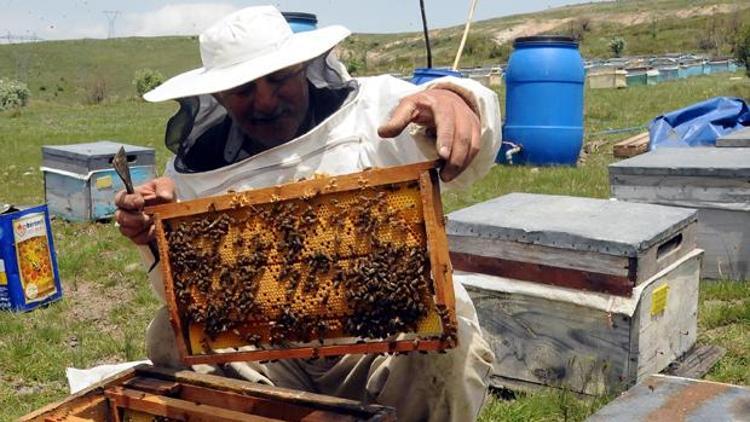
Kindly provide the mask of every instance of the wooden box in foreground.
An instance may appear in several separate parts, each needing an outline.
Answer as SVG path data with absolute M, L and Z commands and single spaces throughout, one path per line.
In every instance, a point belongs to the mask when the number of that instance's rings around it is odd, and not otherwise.
M 366 170 L 357 174 L 313 179 L 274 187 L 150 208 L 155 217 L 168 305 L 182 360 L 187 364 L 296 358 L 313 358 L 347 354 L 424 352 L 452 347 L 456 341 L 453 287 L 435 163 L 421 163 L 407 166 Z
M 543 385 L 560 387 L 587 394 L 600 394 L 622 389 L 651 373 L 658 372 L 690 349 L 696 340 L 699 270 L 702 251 L 695 249 L 694 233 L 696 217 L 695 210 L 585 198 L 524 194 L 511 194 L 449 214 L 447 228 L 455 279 L 465 286 L 473 298 L 484 334 L 496 355 L 492 379 L 494 385 L 523 389 Z
M 663 148 L 609 165 L 609 172 L 612 196 L 620 200 L 694 208 L 698 210 L 697 245 L 706 252 L 702 273 L 703 277 L 715 279 L 750 279 L 750 148 Z
M 395 412 L 392 408 L 374 405 L 363 405 L 357 402 L 334 397 L 302 392 L 220 377 L 200 374 L 190 371 L 179 371 L 142 365 L 135 368 L 127 370 L 56 403 L 51 404 L 21 418 L 21 422 L 92 422 L 181 421 L 254 422 L 289 421 L 395 421 Z

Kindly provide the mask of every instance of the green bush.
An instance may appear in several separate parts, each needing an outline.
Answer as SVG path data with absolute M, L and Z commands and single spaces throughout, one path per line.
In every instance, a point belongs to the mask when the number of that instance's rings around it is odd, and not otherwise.
M 0 111 L 4 111 L 13 108 L 19 108 L 25 106 L 31 93 L 26 84 L 19 81 L 0 79 Z
M 133 83 L 139 96 L 141 96 L 145 93 L 155 88 L 164 82 L 165 78 L 159 71 L 148 69 L 140 69 L 135 72 Z
M 620 37 L 616 37 L 611 39 L 609 43 L 609 47 L 615 57 L 621 57 L 624 50 L 626 44 L 624 39 Z

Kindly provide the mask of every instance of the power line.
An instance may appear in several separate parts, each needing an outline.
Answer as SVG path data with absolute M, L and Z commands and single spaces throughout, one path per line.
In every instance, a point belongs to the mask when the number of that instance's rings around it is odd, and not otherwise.
M 102 12 L 104 13 L 108 21 L 108 39 L 113 37 L 115 33 L 115 22 L 117 18 L 122 12 L 118 10 L 106 10 Z
M 44 39 L 37 36 L 35 32 L 30 35 L 15 35 L 9 31 L 4 35 L 0 35 L 0 41 L 9 44 L 15 43 L 36 42 L 43 41 Z

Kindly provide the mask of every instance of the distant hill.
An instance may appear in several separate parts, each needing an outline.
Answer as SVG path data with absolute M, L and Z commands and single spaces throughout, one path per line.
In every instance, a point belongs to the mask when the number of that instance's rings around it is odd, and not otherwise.
M 551 9 L 541 12 L 503 17 L 473 23 L 461 63 L 462 67 L 505 62 L 511 50 L 512 40 L 519 36 L 552 33 L 573 35 L 581 40 L 581 50 L 584 56 L 590 58 L 611 56 L 607 46 L 611 37 L 620 36 L 626 40 L 625 55 L 641 55 L 674 52 L 694 52 L 721 56 L 730 54 L 732 34 L 745 22 L 750 22 L 750 1 L 694 0 L 635 0 L 584 4 Z M 135 92 L 131 82 L 136 70 L 146 68 L 156 69 L 169 76 L 200 65 L 197 37 L 122 38 L 109 40 L 79 40 L 0 45 L 0 77 L 18 79 L 29 83 L 34 100 L 62 102 L 84 102 L 101 91 L 109 101 L 133 97 Z M 355 34 L 340 45 L 340 57 L 358 74 L 393 72 L 409 74 L 415 66 L 424 66 L 426 56 L 421 32 L 395 34 Z M 445 66 L 452 64 L 464 26 L 431 30 L 434 65 Z M 456 14 L 465 14 L 466 10 L 457 8 Z

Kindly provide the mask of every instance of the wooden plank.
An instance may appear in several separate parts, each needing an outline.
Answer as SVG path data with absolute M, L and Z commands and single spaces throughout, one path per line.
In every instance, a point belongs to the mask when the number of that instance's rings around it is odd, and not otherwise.
M 615 157 L 622 158 L 629 158 L 643 153 L 648 151 L 649 137 L 649 132 L 644 132 L 626 139 L 613 145 L 613 153 Z
M 411 340 L 387 341 L 371 341 L 363 343 L 358 343 L 338 345 L 325 345 L 313 347 L 302 347 L 230 352 L 226 353 L 199 354 L 182 357 L 183 362 L 189 365 L 256 360 L 260 361 L 286 359 L 305 359 L 330 356 L 339 356 L 347 354 L 371 354 L 402 353 L 424 351 L 436 351 L 444 349 L 450 345 L 440 340 L 425 339 L 418 342 Z
M 289 403 L 285 403 L 281 407 L 279 401 L 249 396 L 232 392 L 220 391 L 188 384 L 182 384 L 178 398 L 200 404 L 271 418 L 277 418 L 283 416 L 284 420 L 317 421 L 336 421 L 347 422 L 357 420 L 351 415 L 344 415 L 337 413 Z
M 153 415 L 193 421 L 240 422 L 267 422 L 282 421 L 282 419 L 264 417 L 251 415 L 207 405 L 202 405 L 187 401 L 138 391 L 115 386 L 105 390 L 105 396 L 111 400 L 118 408 L 130 409 L 147 413 Z
M 722 347 L 714 345 L 702 345 L 695 346 L 683 356 L 669 365 L 669 366 L 663 373 L 667 375 L 677 376 L 687 378 L 701 378 L 710 371 L 710 369 L 726 354 L 726 349 Z
M 508 260 L 499 258 L 475 255 L 456 252 L 451 252 L 450 256 L 454 266 L 458 270 L 479 273 L 540 283 L 588 291 L 595 291 L 608 293 L 620 296 L 631 296 L 635 282 L 627 277 L 577 270 L 542 264 Z
M 451 252 L 455 252 L 483 256 L 490 256 L 512 261 L 516 261 L 539 264 L 547 264 L 554 262 L 555 267 L 607 274 L 624 277 L 629 275 L 629 261 L 627 257 L 616 255 L 611 255 L 595 252 L 582 251 L 564 248 L 555 248 L 543 245 L 477 237 L 449 235 L 448 239 Z
M 113 375 L 59 401 L 53 402 L 18 419 L 18 422 L 32 422 L 43 421 L 45 417 L 58 411 L 68 412 L 72 408 L 79 406 L 87 407 L 99 400 L 98 395 L 100 395 L 104 388 L 113 385 L 117 385 L 135 376 L 136 368 L 130 368 L 119 373 Z
M 276 387 L 213 375 L 200 374 L 192 371 L 142 365 L 135 368 L 139 375 L 180 382 L 182 385 L 187 384 L 261 398 L 323 410 L 331 410 L 346 414 L 350 414 L 364 420 L 376 419 L 386 421 L 395 420 L 395 411 L 391 408 L 383 406 L 367 404 L 342 398 Z
M 334 193 L 355 190 L 365 187 L 405 182 L 418 179 L 422 173 L 436 168 L 438 162 L 433 161 L 387 168 L 368 169 L 358 173 L 307 180 L 265 188 L 212 197 L 194 199 L 190 201 L 152 206 L 146 208 L 145 212 L 149 214 L 157 214 L 163 219 L 167 219 L 186 216 L 213 211 L 229 210 L 235 208 L 238 200 L 243 205 L 249 205 L 269 203 L 305 197 L 311 197 L 323 193 Z
M 128 380 L 122 384 L 124 387 L 132 389 L 151 393 L 155 394 L 172 396 L 180 392 L 181 385 L 176 382 L 144 377 L 135 377 L 129 380 Z

